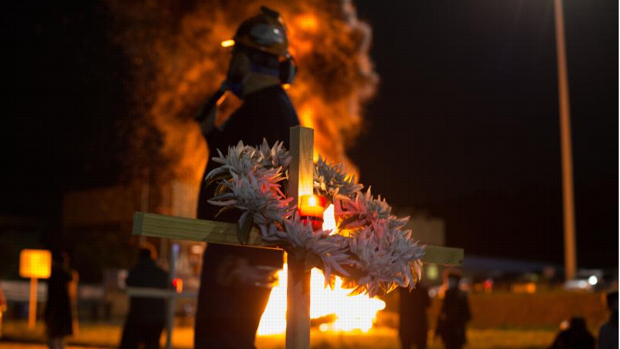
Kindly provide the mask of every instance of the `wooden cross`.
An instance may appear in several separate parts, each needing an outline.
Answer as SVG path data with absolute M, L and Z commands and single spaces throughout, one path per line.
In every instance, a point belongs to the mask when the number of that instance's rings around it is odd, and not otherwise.
M 136 235 L 234 245 L 238 245 L 236 225 L 231 223 L 166 216 L 149 213 L 136 212 L 134 216 L 133 229 L 133 234 Z M 286 343 L 286 349 L 310 349 L 310 272 L 305 270 L 304 261 L 299 261 L 293 256 L 288 256 L 287 316 Z M 314 170 L 313 159 L 313 129 L 298 126 L 290 128 L 290 153 L 292 160 L 289 169 L 289 195 L 294 195 L 297 200 L 303 195 L 312 195 Z M 422 259 L 422 263 L 431 263 L 456 266 L 461 265 L 463 257 L 463 249 L 434 246 L 426 246 L 426 253 Z M 266 244 L 261 239 L 258 231 L 254 228 L 250 234 L 248 245 L 259 248 L 266 248 Z

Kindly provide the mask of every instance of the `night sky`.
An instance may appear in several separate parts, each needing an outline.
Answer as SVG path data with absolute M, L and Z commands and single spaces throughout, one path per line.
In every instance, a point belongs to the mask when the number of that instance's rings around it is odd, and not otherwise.
M 360 168 L 362 181 L 394 205 L 409 206 L 446 220 L 448 245 L 465 247 L 466 253 L 563 263 L 560 143 L 553 11 L 552 0 L 398 1 L 385 2 L 361 0 L 356 2 L 359 16 L 372 25 L 374 42 L 371 54 L 381 79 L 379 92 L 366 111 L 367 129 L 349 154 Z M 131 70 L 119 47 L 110 42 L 112 18 L 100 1 L 84 1 L 78 5 L 41 1 L 10 6 L 2 12 L 3 70 L 3 100 L 0 111 L 8 124 L 0 128 L 2 147 L 2 194 L 0 214 L 38 217 L 59 224 L 61 195 L 64 190 L 113 184 L 119 179 L 122 154 L 127 144 L 118 131 L 131 108 Z M 590 267 L 617 267 L 618 227 L 618 2 L 613 0 L 566 0 L 565 7 L 573 139 L 579 265 Z

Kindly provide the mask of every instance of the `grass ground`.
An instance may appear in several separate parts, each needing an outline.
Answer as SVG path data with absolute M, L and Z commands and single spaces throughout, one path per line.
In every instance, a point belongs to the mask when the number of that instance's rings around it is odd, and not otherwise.
M 554 336 L 554 330 L 537 329 L 496 329 L 486 330 L 470 329 L 468 333 L 469 343 L 465 348 L 470 349 L 523 349 L 546 348 L 551 344 Z M 369 333 L 353 333 L 341 334 L 328 332 L 324 333 L 312 330 L 312 348 L 321 349 L 349 348 L 388 349 L 399 349 L 397 334 L 395 330 L 387 328 L 372 329 Z M 121 330 L 120 325 L 98 324 L 81 324 L 78 334 L 70 338 L 68 342 L 75 346 L 106 347 L 117 347 L 120 340 Z M 45 339 L 43 323 L 39 323 L 33 331 L 28 331 L 26 322 L 14 322 L 8 321 L 4 323 L 2 341 L 43 343 Z M 188 327 L 176 327 L 173 336 L 173 348 L 192 348 L 193 334 L 193 329 Z M 280 335 L 258 337 L 256 345 L 260 349 L 284 349 L 284 336 Z M 443 347 L 438 340 L 429 346 L 430 349 L 439 349 Z M 8 343 L 0 344 L 0 349 L 9 348 Z M 162 345 L 164 339 L 162 335 Z

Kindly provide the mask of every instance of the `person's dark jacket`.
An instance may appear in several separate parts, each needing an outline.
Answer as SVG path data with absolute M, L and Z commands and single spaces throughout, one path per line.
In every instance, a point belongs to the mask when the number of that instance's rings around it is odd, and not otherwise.
M 560 332 L 557 336 L 550 348 L 553 349 L 596 349 L 596 342 L 594 337 L 587 329 L 585 322 L 582 318 L 571 318 L 569 328 Z
M 442 339 L 446 345 L 452 347 L 457 346 L 461 346 L 466 343 L 466 324 L 471 318 L 470 308 L 466 293 L 456 288 L 446 290 L 439 317 L 437 327 L 437 333 Z
M 252 348 L 257 327 L 269 297 L 270 290 L 261 287 L 230 285 L 221 285 L 218 281 L 218 273 L 221 274 L 221 266 L 232 257 L 244 258 L 250 266 L 260 265 L 281 268 L 283 261 L 282 251 L 228 245 L 208 244 L 203 257 L 203 265 L 196 318 L 195 345 L 197 349 L 214 347 L 223 348 Z M 289 128 L 300 124 L 291 101 L 281 86 L 272 86 L 245 96 L 243 105 L 231 115 L 221 131 L 217 129 L 206 135 L 209 151 L 209 159 L 204 175 L 221 166 L 210 159 L 218 155 L 218 149 L 225 155 L 229 147 L 237 145 L 240 140 L 246 145 L 259 146 L 265 138 L 271 147 L 277 141 L 283 141 L 285 147 L 289 149 Z M 215 185 L 207 186 L 203 181 L 198 202 L 197 218 L 203 219 L 230 222 L 237 222 L 241 212 L 237 210 L 231 210 L 215 218 L 220 208 L 206 202 L 214 196 Z
M 614 349 L 619 347 L 619 341 L 618 318 L 618 311 L 614 311 L 608 322 L 603 325 L 600 330 L 599 337 L 599 349 Z
M 243 105 L 235 112 L 231 116 L 224 126 L 222 132 L 216 129 L 207 135 L 207 141 L 209 148 L 209 160 L 206 167 L 203 178 L 211 171 L 221 166 L 210 159 L 218 155 L 218 149 L 224 154 L 228 152 L 228 147 L 237 145 L 240 140 L 246 145 L 256 146 L 261 144 L 265 138 L 271 147 L 276 141 L 283 141 L 285 148 L 289 148 L 289 128 L 300 124 L 292 103 L 281 86 L 272 86 L 253 93 L 245 97 Z M 210 244 L 204 256 L 204 266 L 214 266 L 214 261 L 209 259 L 221 260 L 221 256 L 238 255 L 248 260 L 250 265 L 266 265 L 276 267 L 282 267 L 282 251 L 266 250 L 236 246 Z M 206 201 L 213 198 L 216 184 L 209 186 L 203 180 L 198 203 L 197 218 L 202 219 L 230 222 L 236 223 L 241 213 L 239 210 L 231 210 L 215 218 L 215 216 L 221 208 L 210 204 Z M 207 271 L 214 269 L 206 267 Z
M 147 326 L 163 326 L 165 323 L 165 308 L 166 300 L 162 298 L 154 298 L 130 297 L 130 309 L 126 320 L 127 324 L 135 324 Z M 163 270 L 151 259 L 142 258 L 130 272 L 126 280 L 127 287 L 157 288 L 164 289 L 168 287 L 168 274 Z
M 418 285 L 411 292 L 406 288 L 400 288 L 400 310 L 399 337 L 414 340 L 422 339 L 426 340 L 428 331 L 427 309 L 431 304 L 431 300 L 428 294 L 428 289 L 422 285 Z
M 73 324 L 71 304 L 69 293 L 69 284 L 73 278 L 72 271 L 60 265 L 53 265 L 50 277 L 48 281 L 47 303 L 45 308 L 44 317 L 46 324 L 46 329 L 49 337 L 61 337 L 73 334 Z

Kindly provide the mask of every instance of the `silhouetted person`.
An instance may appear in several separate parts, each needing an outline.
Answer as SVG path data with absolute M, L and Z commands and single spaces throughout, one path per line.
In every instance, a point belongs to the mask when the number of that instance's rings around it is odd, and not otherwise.
M 209 157 L 217 156 L 217 149 L 225 153 L 240 141 L 253 146 L 260 145 L 265 138 L 271 147 L 276 141 L 282 141 L 288 149 L 290 127 L 299 125 L 297 115 L 288 96 L 282 87 L 283 83 L 291 83 L 294 75 L 294 65 L 289 54 L 285 27 L 278 13 L 262 7 L 262 13 L 243 22 L 234 36 L 235 43 L 226 80 L 216 95 L 207 101 L 197 116 L 209 147 Z M 209 244 L 204 253 L 195 329 L 195 348 L 240 349 L 253 348 L 257 329 L 271 292 L 272 273 L 264 271 L 266 267 L 281 269 L 283 262 L 283 255 L 281 251 L 227 245 Z M 219 208 L 206 202 L 214 196 L 215 184 L 210 186 L 203 183 L 199 198 L 197 217 L 203 219 L 232 222 L 236 223 L 240 215 L 240 211 L 229 211 L 215 218 Z M 225 92 L 242 99 L 243 103 L 223 124 L 219 124 L 218 101 Z M 209 160 L 204 175 L 221 165 Z
M 586 323 L 584 319 L 579 317 L 574 317 L 570 319 L 569 326 L 567 329 L 560 331 L 553 343 L 550 349 L 595 349 L 595 339 L 589 332 L 586 327 Z
M 0 339 L 2 336 L 2 325 L 3 317 L 7 309 L 7 303 L 5 295 L 1 285 L 0 286 Z
M 456 271 L 447 270 L 444 274 L 444 281 L 446 290 L 438 320 L 436 334 L 441 337 L 445 345 L 446 349 L 461 349 L 466 342 L 466 324 L 471 318 L 471 316 L 467 294 L 459 289 L 460 273 Z
M 130 299 L 130 308 L 123 331 L 120 348 L 123 349 L 134 349 L 139 348 L 140 344 L 144 345 L 144 349 L 150 349 L 159 348 L 159 344 L 162 331 L 165 324 L 166 306 L 166 300 L 163 298 L 151 298 L 132 296 Z M 150 249 L 145 248 L 140 251 L 138 263 L 130 272 L 126 280 L 127 287 L 155 288 L 164 289 L 168 288 L 168 274 L 158 266 L 156 264 Z
M 48 281 L 47 300 L 44 316 L 48 338 L 48 344 L 50 349 L 60 349 L 65 347 L 65 337 L 73 334 L 73 325 L 71 301 L 69 293 L 69 285 L 73 280 L 73 272 L 69 267 L 69 256 L 64 252 L 58 251 L 52 254 L 52 265 L 50 277 Z
M 405 288 L 400 288 L 400 312 L 399 335 L 402 349 L 410 349 L 412 344 L 416 344 L 416 349 L 426 349 L 427 344 L 428 330 L 427 309 L 431 304 L 431 300 L 428 294 L 428 289 L 419 283 L 411 292 Z
M 611 313 L 608 321 L 601 327 L 599 335 L 599 349 L 615 349 L 619 348 L 618 313 L 618 291 L 614 292 L 608 293 L 606 298 L 608 307 Z

